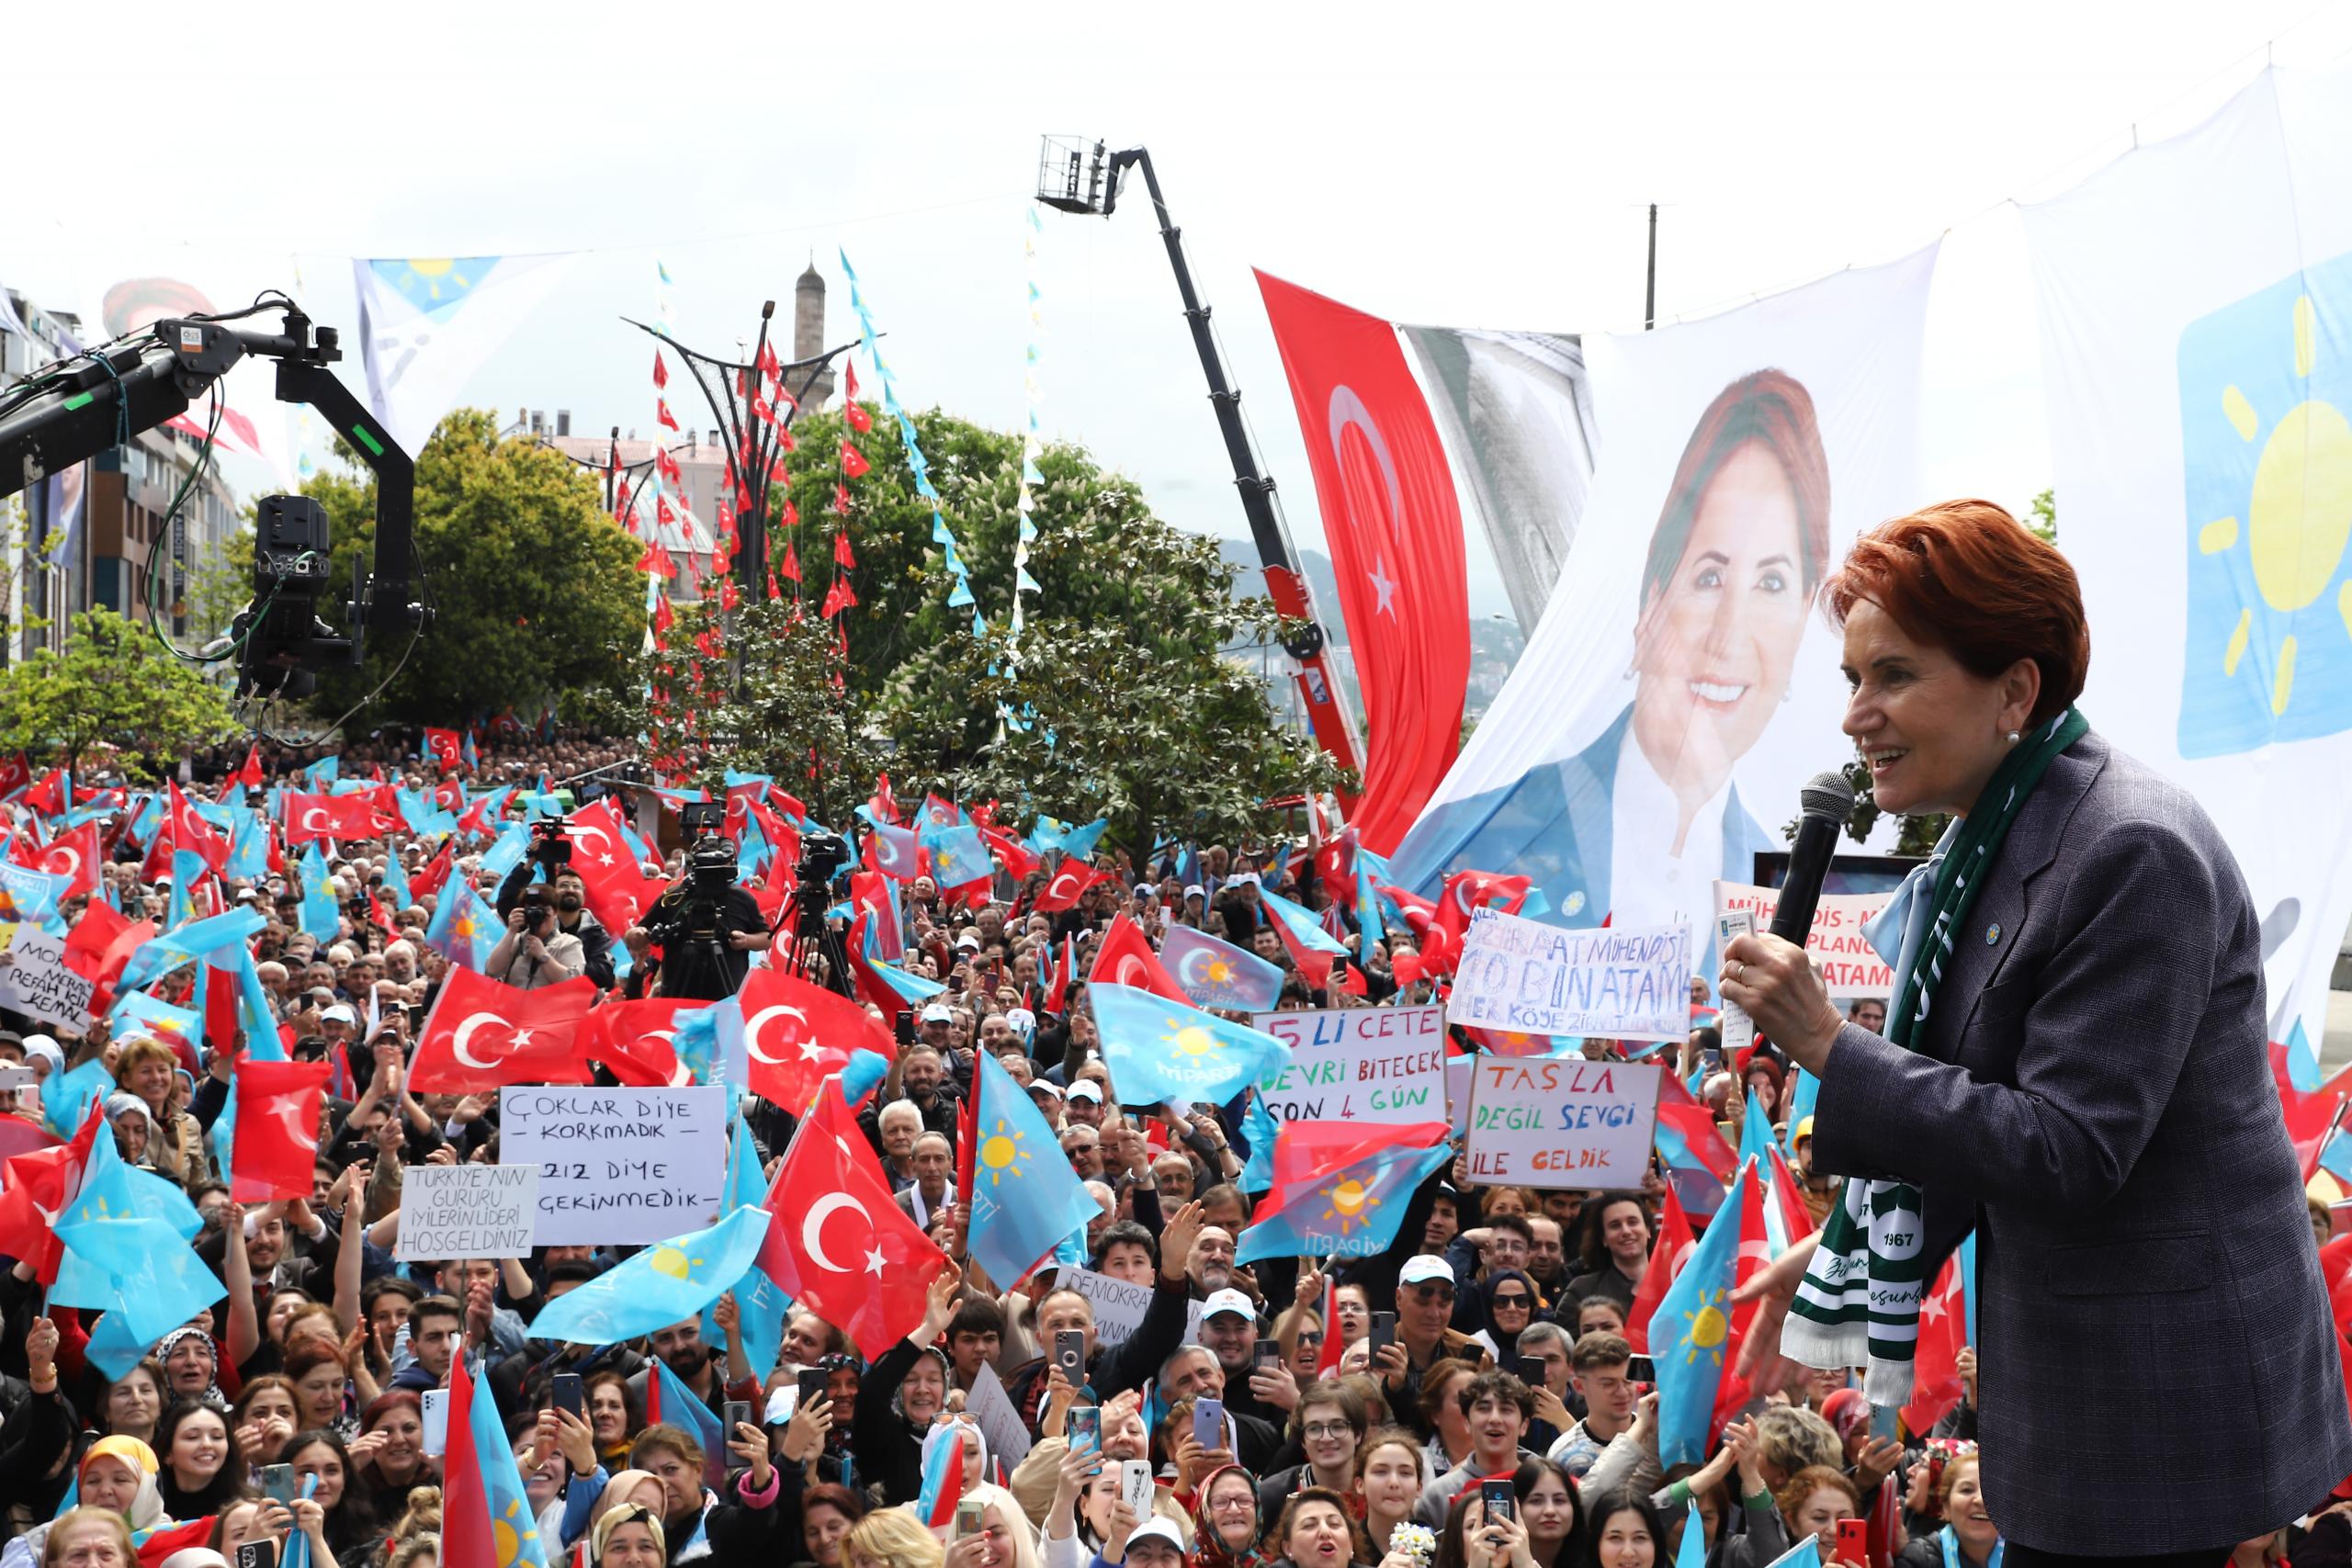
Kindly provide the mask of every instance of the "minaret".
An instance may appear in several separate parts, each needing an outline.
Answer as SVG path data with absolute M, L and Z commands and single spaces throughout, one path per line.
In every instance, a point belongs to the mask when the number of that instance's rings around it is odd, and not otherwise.
M 803 361 L 823 354 L 826 283 L 813 265 L 813 257 L 808 268 L 797 279 L 795 291 L 794 328 L 790 358 Z M 814 412 L 831 400 L 836 383 L 832 367 L 829 366 L 816 379 L 801 400 L 805 410 Z M 797 389 L 799 375 L 791 376 L 787 386 Z

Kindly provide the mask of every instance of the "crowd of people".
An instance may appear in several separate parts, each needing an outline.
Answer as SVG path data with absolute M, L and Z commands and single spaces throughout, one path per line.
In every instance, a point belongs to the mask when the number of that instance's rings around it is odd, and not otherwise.
M 1979 1487 L 1973 1354 L 1961 1356 L 1967 1395 L 1930 1433 L 1883 1436 L 1849 1373 L 1762 1376 L 1702 1464 L 1661 1462 L 1657 1393 L 1634 1333 L 1660 1220 L 1663 1170 L 1625 1192 L 1480 1185 L 1459 1157 L 1411 1194 L 1385 1251 L 1356 1259 L 1235 1258 L 1252 1213 L 1239 1106 L 1126 1106 L 1100 1053 L 1081 977 L 1046 978 L 1124 919 L 1154 947 L 1182 925 L 1219 936 L 1285 969 L 1280 1007 L 1379 1007 L 1434 997 L 1404 931 L 1367 944 L 1345 912 L 1331 920 L 1354 962 L 1313 986 L 1262 913 L 1258 879 L 1320 912 L 1332 903 L 1306 855 L 1267 844 L 1099 853 L 1103 878 L 1065 910 L 1036 911 L 1044 872 L 955 903 L 927 876 L 897 883 L 908 973 L 940 983 L 861 1119 L 900 1209 L 961 1261 L 970 1198 L 956 1189 L 960 1111 L 985 1053 L 1023 1086 L 1100 1207 L 1085 1235 L 1085 1268 L 1148 1294 L 1138 1321 L 1101 1322 L 1098 1300 L 1051 1264 L 1021 1280 L 988 1280 L 952 1266 L 933 1283 L 921 1325 L 872 1361 L 815 1312 L 791 1312 L 775 1366 L 752 1365 L 739 1333 L 720 1350 L 693 1317 L 627 1344 L 544 1343 L 530 1333 L 539 1310 L 620 1261 L 613 1247 L 541 1247 L 526 1256 L 400 1264 L 393 1255 L 405 1169 L 498 1157 L 497 1099 L 411 1091 L 407 1056 L 452 961 L 426 937 L 440 893 L 383 908 L 386 877 L 423 871 L 435 846 L 401 837 L 339 843 L 327 861 L 344 914 L 332 939 L 304 931 L 297 867 L 221 889 L 266 914 L 254 954 L 291 1056 L 336 1064 L 309 1198 L 239 1204 L 208 1156 L 238 1055 L 96 1020 L 78 1030 L 0 1015 L 0 1064 L 28 1068 L 0 1111 L 37 1123 L 42 1087 L 96 1058 L 113 1079 L 102 1110 L 121 1159 L 184 1188 L 204 1223 L 191 1246 L 227 1296 L 111 1380 L 89 1358 L 94 1313 L 49 1302 L 28 1261 L 0 1280 L 0 1501 L 10 1537 L 0 1566 L 223 1568 L 251 1541 L 318 1568 L 481 1568 L 444 1550 L 444 1459 L 425 1402 L 460 1367 L 481 1365 L 536 1518 L 501 1525 L 498 1559 L 640 1568 L 684 1562 L 865 1568 L 1633 1568 L 1690 1561 L 1692 1531 L 1712 1568 L 1762 1568 L 1805 1541 L 1854 1568 L 1998 1568 L 1999 1507 Z M 644 931 L 608 931 L 558 874 L 546 934 L 509 922 L 487 971 L 522 985 L 542 967 L 630 997 L 661 955 Z M 1680 1059 L 1736 1145 L 1751 1103 L 1788 1139 L 1807 1210 L 1825 1216 L 1838 1185 L 1813 1172 L 1784 1066 L 1768 1050 L 1726 1061 L 1712 1024 L 1699 1021 Z M 560 739 L 484 751 L 473 783 L 551 786 L 628 760 L 623 747 Z M 2241 1547 L 2239 1562 L 2339 1563 L 2352 1556 L 2352 1501 L 2317 1499 L 2307 1528 Z M 98 897 L 164 925 L 173 901 L 120 840 Z M 351 746 L 340 767 L 430 789 L 439 776 L 401 737 Z M 950 1524 L 916 1512 L 944 1444 L 962 1445 Z M 479 865 L 479 838 L 456 864 L 506 917 L 529 878 Z M 983 1430 L 975 1391 L 997 1383 L 1027 1449 L 1011 1456 Z M 710 1423 L 648 1413 L 662 1369 L 707 1406 Z M 761 1105 L 751 1122 L 771 1169 L 793 1127 L 786 1108 Z M 280 784 L 311 756 L 273 762 Z

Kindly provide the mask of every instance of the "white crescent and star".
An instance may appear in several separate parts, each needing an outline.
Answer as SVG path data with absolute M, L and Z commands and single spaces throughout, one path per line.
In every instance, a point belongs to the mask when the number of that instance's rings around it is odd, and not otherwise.
M 513 1024 L 494 1013 L 476 1012 L 461 1021 L 452 1033 L 452 1052 L 456 1060 L 464 1066 L 478 1071 L 492 1070 L 496 1063 L 477 1058 L 469 1051 L 469 1039 L 473 1031 L 485 1022 L 498 1023 L 512 1029 Z M 523 1038 L 519 1033 L 514 1043 L 520 1045 Z
M 872 1227 L 871 1216 L 856 1198 L 849 1193 L 836 1192 L 822 1197 L 811 1206 L 803 1221 L 801 1240 L 803 1248 L 819 1266 L 830 1272 L 847 1273 L 852 1271 L 833 1262 L 822 1248 L 820 1235 L 824 1221 L 836 1210 L 845 1208 L 855 1210 L 866 1222 L 870 1235 Z
M 81 859 L 79 850 L 70 843 L 60 842 L 51 848 L 47 853 L 48 858 L 53 858 L 61 854 L 64 857 L 63 868 L 51 874 L 72 877 L 80 875 Z
M 1066 870 L 1057 874 L 1049 884 L 1046 892 L 1046 897 L 1058 901 L 1066 898 L 1074 899 L 1081 890 L 1077 872 Z M 1065 890 L 1065 883 L 1070 884 Z
M 325 808 L 314 807 L 306 809 L 300 814 L 298 827 L 306 831 L 322 831 L 321 824 L 328 814 Z
M 754 1060 L 770 1065 L 786 1065 L 785 1059 L 773 1056 L 762 1051 L 759 1044 L 759 1031 L 763 1021 L 777 1016 L 788 1016 L 797 1021 L 805 1029 L 808 1023 L 805 1012 L 795 1007 L 779 1004 L 759 1010 L 745 1022 L 744 1042 L 747 1053 Z

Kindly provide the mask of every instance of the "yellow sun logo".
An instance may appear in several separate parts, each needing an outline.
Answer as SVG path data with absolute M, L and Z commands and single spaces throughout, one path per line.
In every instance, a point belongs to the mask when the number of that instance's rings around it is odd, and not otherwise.
M 1225 1042 L 1213 1032 L 1197 1024 L 1183 1023 L 1170 1019 L 1170 1031 L 1160 1037 L 1176 1054 L 1197 1060 L 1225 1050 Z
M 2189 554 L 2187 641 L 2179 742 L 2185 758 L 2238 753 L 2272 742 L 2332 734 L 2352 727 L 2352 581 L 2345 570 L 2352 532 L 2352 367 L 2324 351 L 2345 339 L 2338 301 L 2352 280 L 2352 255 L 2308 269 L 2194 322 L 2183 333 L 2179 351 Z
M 978 1153 L 979 1163 L 987 1169 L 992 1188 L 1001 1184 L 1005 1177 L 1020 1178 L 1023 1173 L 1019 1165 L 1028 1155 L 1023 1135 L 1018 1129 L 1008 1130 L 1009 1124 L 1000 1118 L 989 1136 L 982 1141 Z
M 673 1279 L 689 1280 L 694 1278 L 693 1269 L 705 1265 L 707 1260 L 698 1257 L 690 1258 L 684 1251 L 673 1246 L 662 1244 L 653 1250 L 649 1267 L 655 1272 Z
M 1230 961 L 1219 957 L 1211 959 L 1206 967 L 1206 975 L 1211 981 L 1220 984 L 1230 983 L 1234 977 L 1235 970 Z
M 1338 1226 L 1339 1234 L 1344 1238 L 1355 1225 L 1369 1225 L 1380 1201 L 1374 1187 L 1351 1176 L 1323 1190 L 1326 1204 L 1325 1221 Z
M 502 1517 L 492 1518 L 493 1547 L 498 1568 L 512 1568 L 522 1560 L 524 1543 L 537 1541 L 537 1532 L 520 1499 L 508 1498 Z
M 1730 1325 L 1722 1308 L 1726 1294 L 1722 1289 L 1702 1292 L 1697 1311 L 1683 1313 L 1685 1356 L 1686 1364 L 1694 1364 L 1703 1356 L 1720 1365 Z

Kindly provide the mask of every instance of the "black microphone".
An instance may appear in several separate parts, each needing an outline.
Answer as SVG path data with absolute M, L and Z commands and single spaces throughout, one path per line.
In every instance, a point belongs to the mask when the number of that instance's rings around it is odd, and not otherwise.
M 1853 786 L 1841 773 L 1831 771 L 1816 774 L 1801 791 L 1802 816 L 1770 929 L 1771 933 L 1802 948 L 1805 943 L 1839 834 L 1856 802 Z

